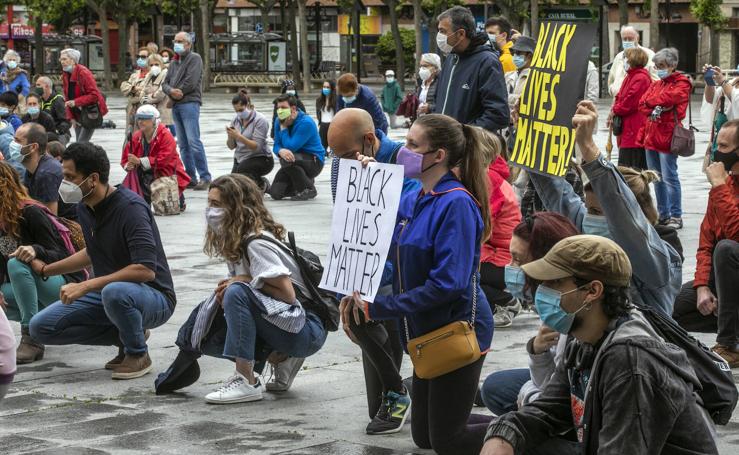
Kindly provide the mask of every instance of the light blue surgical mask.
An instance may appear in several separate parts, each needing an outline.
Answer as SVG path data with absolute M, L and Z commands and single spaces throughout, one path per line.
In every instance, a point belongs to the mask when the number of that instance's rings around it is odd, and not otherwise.
M 20 162 L 22 161 L 21 154 L 22 156 L 22 150 L 23 146 L 19 143 L 14 140 L 9 143 L 8 148 L 9 157 L 7 158 L 11 161 Z
M 347 96 L 342 96 L 342 98 L 345 104 L 349 104 L 353 103 L 356 99 L 358 97 L 354 96 L 346 97 Z
M 605 216 L 586 214 L 583 220 L 581 230 L 583 234 L 602 236 L 611 239 L 609 226 Z
M 660 79 L 664 79 L 670 75 L 669 71 L 665 69 L 658 69 L 657 71 L 657 75 Z
M 16 69 L 18 65 L 19 64 L 15 61 L 11 60 L 6 63 L 9 69 Z
M 622 44 L 623 49 L 626 50 L 632 48 L 634 48 L 636 44 L 632 41 L 623 41 Z
M 524 289 L 526 282 L 524 273 L 518 266 L 506 265 L 504 275 L 506 290 L 509 293 L 515 298 L 522 300 L 525 300 Z
M 74 67 L 74 65 L 63 66 L 63 71 L 68 72 L 66 73 L 71 73 L 73 71 Z
M 40 114 L 40 108 L 36 106 L 32 106 L 34 107 L 28 107 L 27 110 L 28 114 L 29 114 L 34 117 Z
M 579 290 L 582 286 L 564 293 L 541 285 L 537 289 L 534 302 L 539 316 L 544 324 L 554 330 L 562 334 L 566 335 L 570 332 L 575 319 L 576 314 L 589 304 L 583 304 L 578 310 L 573 313 L 569 313 L 561 308 L 561 297 Z
M 0 107 L 0 116 L 4 117 L 8 115 L 9 115 L 9 109 L 6 107 Z
M 147 60 L 143 58 L 139 58 L 136 62 L 137 62 L 137 66 L 140 68 L 145 68 L 147 63 Z
M 511 58 L 514 64 L 518 69 L 522 68 L 525 64 L 525 57 L 521 55 L 515 55 Z
M 331 89 L 329 88 L 324 88 L 322 89 L 322 93 L 325 97 L 326 96 L 330 95 L 331 91 Z
M 185 52 L 185 47 L 183 43 L 174 43 L 173 48 L 174 52 L 180 55 Z

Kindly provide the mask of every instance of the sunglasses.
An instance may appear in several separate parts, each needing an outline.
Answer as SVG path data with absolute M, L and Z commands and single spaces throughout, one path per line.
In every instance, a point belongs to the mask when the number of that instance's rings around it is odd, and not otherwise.
M 146 55 L 139 55 L 136 57 L 144 59 L 148 58 L 148 56 Z

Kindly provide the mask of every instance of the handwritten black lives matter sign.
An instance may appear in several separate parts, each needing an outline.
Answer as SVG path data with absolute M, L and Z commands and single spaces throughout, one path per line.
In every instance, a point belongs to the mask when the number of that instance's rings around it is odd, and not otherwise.
M 575 130 L 572 126 L 572 120 L 577 104 L 583 97 L 589 57 L 595 37 L 596 25 L 550 21 L 541 24 L 529 75 L 520 99 L 519 114 L 511 163 L 537 173 L 559 176 L 564 176 L 573 153 L 575 141 Z
M 396 221 L 404 175 L 402 166 L 379 163 L 370 163 L 365 167 L 358 161 L 342 159 L 340 163 L 335 203 L 333 213 L 330 245 L 320 286 L 323 289 L 349 295 L 357 290 L 365 301 L 373 301 L 380 284 Z

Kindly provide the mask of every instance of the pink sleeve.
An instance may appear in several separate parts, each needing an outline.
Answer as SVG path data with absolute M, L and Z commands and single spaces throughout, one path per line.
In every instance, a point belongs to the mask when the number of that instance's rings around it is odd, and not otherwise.
M 0 384 L 2 384 L 4 377 L 12 375 L 16 370 L 16 360 L 15 356 L 16 346 L 16 342 L 15 337 L 4 311 L 0 311 Z

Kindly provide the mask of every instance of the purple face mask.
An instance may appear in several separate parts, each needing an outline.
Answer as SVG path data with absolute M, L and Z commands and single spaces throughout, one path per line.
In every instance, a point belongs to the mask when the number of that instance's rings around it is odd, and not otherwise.
M 396 164 L 404 166 L 404 175 L 406 178 L 419 179 L 424 172 L 437 164 L 435 163 L 425 169 L 423 167 L 423 161 L 424 155 L 433 152 L 419 153 L 414 152 L 404 146 L 402 146 L 397 153 Z

